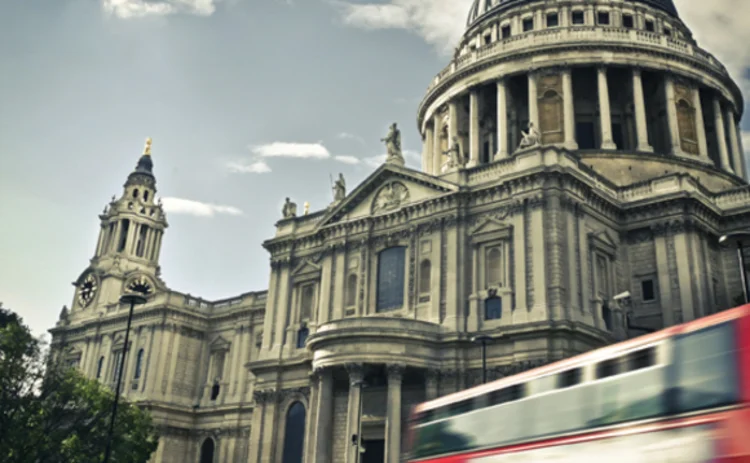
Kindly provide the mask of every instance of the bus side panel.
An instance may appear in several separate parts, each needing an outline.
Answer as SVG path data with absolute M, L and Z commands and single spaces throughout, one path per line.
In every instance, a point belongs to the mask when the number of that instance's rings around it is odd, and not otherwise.
M 750 306 L 746 306 L 746 309 L 740 318 L 737 319 L 738 328 L 737 335 L 738 363 L 740 384 L 743 402 L 750 405 Z

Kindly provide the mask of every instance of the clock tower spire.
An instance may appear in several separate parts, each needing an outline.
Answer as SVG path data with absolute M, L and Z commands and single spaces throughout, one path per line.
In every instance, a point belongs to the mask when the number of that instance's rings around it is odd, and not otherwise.
M 98 293 L 104 292 L 113 297 L 104 297 L 105 301 L 117 297 L 124 291 L 140 290 L 145 293 L 153 291 L 155 282 L 159 281 L 159 258 L 164 231 L 168 226 L 161 201 L 156 199 L 156 180 L 153 172 L 152 147 L 152 140 L 148 137 L 143 151 L 133 171 L 129 174 L 119 197 L 113 196 L 100 215 L 100 232 L 94 255 L 90 266 L 74 284 L 78 287 L 76 305 L 84 308 L 89 305 Z

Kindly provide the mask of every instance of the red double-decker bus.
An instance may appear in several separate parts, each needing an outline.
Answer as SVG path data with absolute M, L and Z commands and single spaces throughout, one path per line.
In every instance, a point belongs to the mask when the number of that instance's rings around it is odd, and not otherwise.
M 587 353 L 421 404 L 413 409 L 410 425 L 410 445 L 408 461 L 436 463 L 534 463 L 545 462 L 608 463 L 671 462 L 675 463 L 750 462 L 750 304 Z

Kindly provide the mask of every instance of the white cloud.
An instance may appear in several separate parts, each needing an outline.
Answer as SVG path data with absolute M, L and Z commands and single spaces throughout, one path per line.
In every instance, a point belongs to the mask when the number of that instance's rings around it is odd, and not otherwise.
M 368 29 L 403 29 L 414 32 L 423 38 L 427 43 L 432 45 L 441 53 L 449 54 L 457 44 L 462 34 L 470 5 L 470 0 L 391 0 L 385 4 L 355 4 L 339 1 L 334 2 L 341 10 L 343 22 L 348 25 Z
M 335 160 L 346 164 L 358 164 L 361 162 L 359 158 L 352 156 L 338 155 L 334 157 Z
M 264 157 L 282 157 L 305 158 L 325 159 L 331 157 L 330 152 L 320 143 L 297 143 L 273 142 L 273 143 L 262 145 L 258 145 L 250 147 L 251 151 L 255 154 Z
M 234 215 L 235 216 L 244 214 L 241 210 L 233 206 L 211 204 L 192 200 L 170 197 L 164 197 L 162 201 L 164 209 L 167 213 L 191 215 L 201 217 L 212 217 L 218 214 Z
M 268 173 L 272 171 L 269 165 L 265 161 L 259 160 L 248 163 L 246 163 L 235 161 L 227 162 L 226 167 L 229 172 L 236 173 Z
M 337 135 L 337 138 L 341 139 L 350 140 L 354 140 L 358 142 L 363 145 L 367 145 L 363 138 L 357 135 L 345 132 L 342 132 Z
M 138 18 L 149 16 L 163 16 L 171 14 L 191 14 L 201 16 L 210 16 L 216 11 L 216 5 L 223 0 L 101 0 L 103 9 L 108 13 L 123 19 Z

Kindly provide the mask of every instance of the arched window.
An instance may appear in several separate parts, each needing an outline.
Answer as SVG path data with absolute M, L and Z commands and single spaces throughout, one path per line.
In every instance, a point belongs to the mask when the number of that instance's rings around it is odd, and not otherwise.
M 143 197 L 144 201 L 148 201 L 149 196 L 149 192 L 148 191 L 144 191 Z
M 104 356 L 101 356 L 98 361 L 97 366 L 97 368 L 96 379 L 100 379 L 103 370 L 104 360 Z
M 283 452 L 282 459 L 282 463 L 302 463 L 302 461 L 306 413 L 304 405 L 298 401 L 293 403 L 287 411 L 285 428 Z
M 304 348 L 305 346 L 306 341 L 309 335 L 309 329 L 306 327 L 304 327 L 299 330 L 298 329 L 297 338 L 297 348 Z
M 502 299 L 498 297 L 492 297 L 485 300 L 485 320 L 496 320 L 502 318 Z
M 419 272 L 419 294 L 426 294 L 430 292 L 431 282 L 431 264 L 430 260 L 426 259 L 421 262 Z
M 391 247 L 380 252 L 378 261 L 377 286 L 377 295 L 376 310 L 379 312 L 399 309 L 403 306 L 404 292 L 405 266 L 405 255 L 406 247 Z
M 357 274 L 350 274 L 347 279 L 346 296 L 346 307 L 352 307 L 356 305 L 357 285 Z
M 134 379 L 139 379 L 141 376 L 142 369 L 142 365 L 144 353 L 144 349 L 140 349 L 137 354 L 135 369 L 134 375 Z
M 215 445 L 213 439 L 210 438 L 206 438 L 201 446 L 200 455 L 200 463 L 214 463 L 214 453 Z
M 486 261 L 487 263 L 487 286 L 502 286 L 503 278 L 503 265 L 502 252 L 499 247 L 493 247 L 487 253 Z
M 134 189 L 132 193 L 132 197 L 135 198 L 137 198 L 139 193 L 138 189 Z

